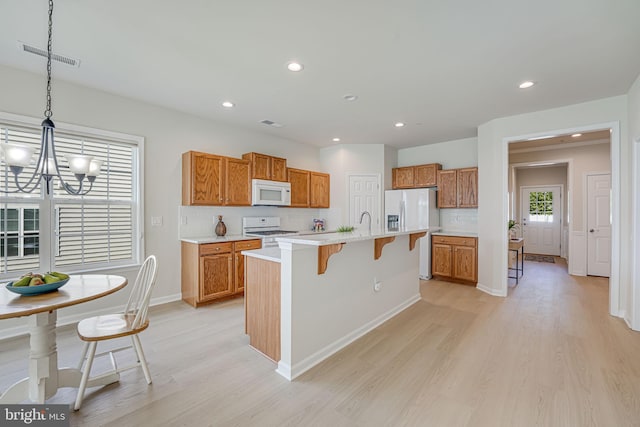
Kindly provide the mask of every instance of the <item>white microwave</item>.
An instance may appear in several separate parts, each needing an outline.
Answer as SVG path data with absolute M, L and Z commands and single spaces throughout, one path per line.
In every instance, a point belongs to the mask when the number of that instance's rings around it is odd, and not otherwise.
M 272 181 L 266 180 L 252 179 L 252 205 L 273 206 L 291 206 L 291 186 L 289 182 Z

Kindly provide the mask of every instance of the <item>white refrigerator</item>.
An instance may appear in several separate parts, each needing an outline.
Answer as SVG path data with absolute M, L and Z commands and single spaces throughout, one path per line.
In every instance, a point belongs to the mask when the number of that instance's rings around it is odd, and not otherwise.
M 389 231 L 410 230 L 420 228 L 439 227 L 439 211 L 436 205 L 436 189 L 424 188 L 422 189 L 394 190 L 389 190 L 385 191 L 385 230 Z M 422 279 L 431 279 L 431 233 L 427 233 L 427 235 L 419 239 L 420 260 L 419 275 Z

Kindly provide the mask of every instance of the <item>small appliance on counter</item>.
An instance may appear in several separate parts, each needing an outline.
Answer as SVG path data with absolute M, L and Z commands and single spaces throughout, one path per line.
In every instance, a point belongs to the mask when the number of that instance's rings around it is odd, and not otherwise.
M 440 222 L 439 211 L 436 206 L 436 193 L 435 189 L 424 188 L 420 189 L 398 190 L 389 190 L 385 191 L 385 226 L 387 231 L 398 231 L 415 229 L 420 228 L 427 228 L 439 226 Z M 424 237 L 419 239 L 420 249 L 420 261 L 419 274 L 420 278 L 427 279 L 431 278 L 431 234 L 429 233 Z
M 278 245 L 274 238 L 294 234 L 298 234 L 298 231 L 284 230 L 280 229 L 280 217 L 243 217 L 242 222 L 243 235 L 248 236 L 262 237 L 262 247 L 277 247 Z

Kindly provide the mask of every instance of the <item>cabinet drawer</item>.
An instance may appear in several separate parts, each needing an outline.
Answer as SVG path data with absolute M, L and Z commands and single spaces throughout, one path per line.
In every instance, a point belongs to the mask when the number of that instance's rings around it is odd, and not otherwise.
M 448 236 L 443 236 L 437 235 L 439 236 L 432 236 L 432 242 L 435 244 L 445 244 L 458 246 L 477 247 L 477 238 L 470 237 Z
M 232 242 L 225 242 L 223 243 L 215 243 L 201 244 L 199 248 L 199 256 L 207 255 L 224 253 L 228 253 L 232 251 Z
M 260 249 L 261 247 L 261 241 L 262 240 L 258 239 L 257 240 L 237 241 L 234 245 L 234 250 L 237 251 L 256 249 Z

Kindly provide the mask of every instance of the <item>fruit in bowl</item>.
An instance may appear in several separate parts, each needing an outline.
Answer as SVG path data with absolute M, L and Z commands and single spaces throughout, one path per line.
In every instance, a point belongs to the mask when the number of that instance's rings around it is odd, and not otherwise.
M 56 272 L 48 272 L 43 275 L 38 273 L 28 273 L 24 275 L 19 279 L 13 282 L 12 286 L 15 287 L 38 286 L 38 285 L 49 284 L 55 283 L 64 280 L 69 279 L 69 275 L 64 273 Z

